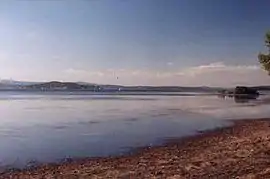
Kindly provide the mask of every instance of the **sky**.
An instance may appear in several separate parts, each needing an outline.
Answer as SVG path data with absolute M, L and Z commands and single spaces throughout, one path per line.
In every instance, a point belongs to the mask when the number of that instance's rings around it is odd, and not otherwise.
M 49 81 L 53 80 L 66 81 L 81 81 L 104 84 L 139 85 L 217 86 L 254 85 L 269 85 L 270 77 L 260 67 L 257 58 L 258 52 L 265 52 L 264 44 L 264 35 L 270 28 L 269 10 L 270 4 L 269 0 L 151 0 L 99 0 L 33 1 L 0 0 L 0 78 L 28 81 Z

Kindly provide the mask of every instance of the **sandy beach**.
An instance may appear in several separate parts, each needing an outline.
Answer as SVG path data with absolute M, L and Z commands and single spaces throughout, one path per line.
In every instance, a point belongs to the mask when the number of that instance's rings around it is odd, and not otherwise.
M 15 170 L 7 172 L 1 174 L 0 179 L 8 179 L 6 178 L 14 179 L 23 178 L 27 179 L 56 178 L 63 178 L 72 179 L 78 178 L 82 179 L 87 178 L 184 178 L 197 178 L 227 178 L 241 178 L 245 179 L 250 178 L 270 178 L 270 120 L 266 119 L 248 120 L 234 121 L 232 126 L 201 132 L 196 135 L 183 138 L 171 141 L 161 146 L 139 149 L 133 154 L 126 156 L 103 158 L 95 158 L 83 159 L 56 164 L 47 164 L 34 168 L 22 170 Z

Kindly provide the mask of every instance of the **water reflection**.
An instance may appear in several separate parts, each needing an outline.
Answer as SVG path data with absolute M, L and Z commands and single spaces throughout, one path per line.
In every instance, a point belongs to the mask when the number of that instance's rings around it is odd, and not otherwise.
M 234 101 L 237 103 L 247 103 L 252 102 L 258 99 L 259 96 L 257 95 L 249 95 L 247 96 L 234 96 Z
M 221 94 L 217 95 L 218 97 L 218 98 L 222 99 L 233 98 L 235 103 L 248 103 L 256 101 L 259 97 L 259 95 L 230 95 Z

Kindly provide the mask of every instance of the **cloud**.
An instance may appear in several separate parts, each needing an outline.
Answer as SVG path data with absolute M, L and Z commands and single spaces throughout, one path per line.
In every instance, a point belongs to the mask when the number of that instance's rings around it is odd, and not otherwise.
M 100 83 L 112 84 L 135 85 L 172 85 L 195 86 L 199 86 L 203 85 L 210 86 L 224 86 L 247 85 L 261 85 L 269 83 L 270 78 L 259 66 L 253 65 L 227 65 L 222 62 L 216 62 L 210 64 L 195 66 L 187 68 L 175 70 L 160 70 L 138 69 L 108 69 L 93 71 L 88 70 L 76 69 L 71 68 L 64 71 L 66 75 L 67 79 L 73 78 L 71 79 L 83 80 L 91 82 Z
M 8 60 L 9 56 L 9 54 L 5 53 L 0 51 L 0 62 L 4 62 Z
M 189 82 L 191 83 L 198 84 L 202 83 L 201 84 L 213 86 L 224 86 L 247 85 L 255 85 L 266 84 L 270 77 L 259 67 L 261 66 L 251 65 L 226 65 L 222 62 L 215 62 L 217 63 L 212 63 L 207 65 L 203 65 L 186 69 L 183 70 L 181 74 L 191 81 Z
M 35 39 L 38 37 L 38 33 L 35 31 L 30 31 L 28 32 L 27 32 L 26 36 L 28 37 L 26 38 Z
M 168 67 L 169 66 L 172 66 L 173 64 L 173 62 L 167 62 Z
M 230 72 L 234 73 L 241 72 L 256 71 L 261 70 L 259 66 L 253 65 L 240 65 L 236 66 L 232 65 L 226 65 L 222 62 L 216 62 L 207 65 L 203 65 L 194 67 L 186 68 L 188 69 L 183 70 L 183 73 L 187 75 L 195 75 L 195 76 L 208 73 L 213 73 L 226 72 Z
M 105 76 L 103 75 L 105 74 L 100 71 L 92 71 L 82 70 L 70 68 L 68 70 L 67 68 L 64 72 L 71 75 L 82 76 L 90 76 L 88 77 L 93 76 Z

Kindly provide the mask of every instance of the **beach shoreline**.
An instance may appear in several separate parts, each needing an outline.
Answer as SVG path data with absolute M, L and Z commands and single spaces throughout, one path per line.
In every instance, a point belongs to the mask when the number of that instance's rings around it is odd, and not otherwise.
M 202 131 L 194 135 L 168 141 L 162 145 L 158 146 L 140 148 L 133 152 L 129 155 L 113 157 L 93 158 L 87 158 L 68 161 L 56 164 L 43 164 L 39 166 L 21 170 L 12 170 L 1 173 L 0 178 L 80 178 L 237 178 L 270 178 L 270 119 L 248 119 L 246 120 L 231 120 L 232 124 L 228 126 Z

